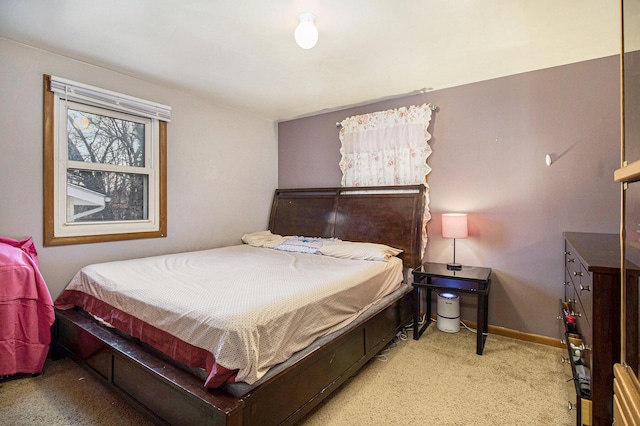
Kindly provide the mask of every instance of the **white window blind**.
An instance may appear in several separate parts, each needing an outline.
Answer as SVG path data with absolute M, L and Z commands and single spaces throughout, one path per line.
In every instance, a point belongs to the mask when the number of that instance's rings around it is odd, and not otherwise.
M 156 119 L 168 122 L 171 122 L 171 107 L 161 104 L 122 94 L 93 86 L 88 85 L 57 77 L 51 75 L 51 89 L 54 93 L 58 94 L 59 98 L 64 99 L 89 102 L 104 107 L 137 115 L 148 118 Z

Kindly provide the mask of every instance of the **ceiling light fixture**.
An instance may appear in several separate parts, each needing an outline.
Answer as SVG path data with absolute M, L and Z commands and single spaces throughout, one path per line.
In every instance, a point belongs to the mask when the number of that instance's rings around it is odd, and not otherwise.
M 312 13 L 306 12 L 298 15 L 299 23 L 294 33 L 296 42 L 302 49 L 310 49 L 314 47 L 318 40 L 318 31 L 315 25 L 316 16 Z

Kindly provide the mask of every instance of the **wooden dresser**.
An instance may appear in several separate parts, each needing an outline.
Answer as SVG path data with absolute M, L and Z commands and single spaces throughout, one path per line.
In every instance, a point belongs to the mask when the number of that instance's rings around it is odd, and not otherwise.
M 613 365 L 620 361 L 620 242 L 618 234 L 605 234 L 565 232 L 565 260 L 564 300 L 560 300 L 561 318 L 564 322 L 565 334 L 563 342 L 567 348 L 575 385 L 576 399 L 577 425 L 611 425 L 613 421 Z M 638 360 L 638 333 L 629 333 L 627 340 L 627 359 Z M 627 327 L 637 328 L 638 316 L 636 307 L 635 312 L 627 312 Z M 634 279 L 637 283 L 639 271 L 627 269 L 627 279 Z M 638 301 L 638 286 L 632 286 L 632 294 L 626 295 Z

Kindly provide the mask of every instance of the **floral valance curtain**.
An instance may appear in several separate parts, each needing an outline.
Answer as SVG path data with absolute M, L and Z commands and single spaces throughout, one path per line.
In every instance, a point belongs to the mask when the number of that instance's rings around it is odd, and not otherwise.
M 432 138 L 428 130 L 432 114 L 432 104 L 424 104 L 419 106 L 413 106 L 349 117 L 342 121 L 339 135 L 341 143 L 341 155 L 340 168 L 342 172 L 342 186 L 377 186 L 423 184 L 426 188 L 424 224 L 430 219 L 427 176 L 431 169 L 426 162 L 432 150 L 427 142 Z M 426 245 L 426 234 L 423 239 Z

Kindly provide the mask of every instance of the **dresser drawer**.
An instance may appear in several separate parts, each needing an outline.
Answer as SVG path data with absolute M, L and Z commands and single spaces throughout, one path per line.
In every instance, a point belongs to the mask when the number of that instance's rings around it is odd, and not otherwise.
M 566 314 L 575 317 L 575 324 L 577 331 L 581 336 L 585 345 L 590 345 L 592 338 L 592 326 L 589 320 L 589 313 L 592 312 L 591 307 L 591 298 L 589 294 L 585 295 L 581 295 L 579 290 L 578 290 L 569 279 L 569 284 L 565 286 L 565 297 L 564 301 L 569 304 L 569 312 Z M 583 300 L 583 297 L 586 297 L 586 304 Z
M 590 291 L 592 287 L 593 278 L 587 267 L 582 262 L 574 248 L 570 245 L 568 241 L 565 241 L 565 282 L 571 282 L 573 287 L 570 291 L 573 296 L 571 300 L 574 301 L 574 310 L 578 313 L 581 320 L 589 324 L 588 328 L 590 329 L 591 319 L 591 309 L 592 303 Z M 565 295 L 567 291 L 565 287 Z
M 583 269 L 579 260 L 573 253 L 571 250 L 565 250 L 565 266 L 568 272 L 569 277 L 574 283 L 579 282 L 580 275 L 583 273 L 582 270 Z
M 577 301 L 578 301 L 576 308 L 581 314 L 580 318 L 582 322 L 586 322 L 590 330 L 592 325 L 593 299 L 591 290 L 592 286 L 592 279 L 591 275 L 581 277 L 581 284 L 574 286 Z M 591 336 L 591 332 L 589 331 L 588 335 Z M 588 332 L 584 331 L 585 335 Z

